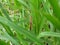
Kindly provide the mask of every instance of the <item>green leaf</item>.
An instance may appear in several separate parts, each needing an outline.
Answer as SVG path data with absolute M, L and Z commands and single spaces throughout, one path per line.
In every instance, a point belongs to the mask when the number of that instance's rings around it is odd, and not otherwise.
M 56 37 L 60 37 L 60 33 L 52 32 L 41 32 L 37 38 L 46 37 L 47 36 Z

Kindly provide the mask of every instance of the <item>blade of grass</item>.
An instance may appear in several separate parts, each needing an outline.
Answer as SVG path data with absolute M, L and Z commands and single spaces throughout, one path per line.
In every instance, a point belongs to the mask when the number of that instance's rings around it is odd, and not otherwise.
M 8 45 L 10 44 L 4 41 L 0 40 L 0 45 Z
M 12 21 L 11 18 L 10 18 L 8 13 L 7 10 L 4 9 L 2 4 L 0 2 L 0 6 L 2 13 L 3 11 L 4 16 L 11 21 Z
M 10 41 L 14 44 L 17 45 L 21 45 L 16 41 L 18 40 L 16 40 L 9 35 L 6 31 L 3 31 L 5 35 L 8 39 Z
M 37 38 L 39 39 L 39 38 L 47 36 L 58 37 L 60 37 L 60 33 L 52 32 L 41 32 Z
M 3 40 L 9 40 L 6 36 L 2 36 L 0 33 L 0 39 Z
M 29 9 L 29 7 L 26 3 L 26 2 L 23 1 L 25 0 L 15 0 L 17 1 L 21 3 L 21 4 Z
M 16 40 L 12 37 L 3 29 L 4 30 L 0 31 L 0 33 L 2 32 L 2 34 L 0 34 L 0 35 L 0 39 L 6 41 L 11 41 L 13 44 L 18 45 L 20 44 L 16 41 L 18 40 Z
M 22 41 L 22 45 L 28 45 L 28 43 L 23 40 L 23 36 L 22 36 L 16 32 L 17 34 L 17 38 L 18 38 L 21 43 Z
M 32 41 L 38 43 L 36 44 L 40 44 L 40 42 L 33 33 L 33 36 L 32 33 L 28 31 L 25 31 L 27 30 L 17 25 L 12 22 L 11 22 L 7 19 L 3 17 L 0 16 L 0 22 L 9 26 L 10 27 L 14 29 L 16 29 L 14 30 L 20 34 L 23 34 L 24 35 Z M 1 21 L 1 19 L 2 19 L 2 20 Z M 3 22 L 4 22 L 5 23 L 3 23 Z
M 45 13 L 42 14 L 52 23 L 55 27 L 56 28 L 60 30 L 60 23 L 59 18 L 58 20 L 55 16 Z
M 1 24 L 7 32 L 9 35 L 14 36 L 13 33 L 9 27 L 1 23 Z
M 32 27 L 34 31 L 35 35 L 38 35 L 39 31 L 39 25 L 40 21 L 37 20 L 40 20 L 41 14 L 40 16 L 39 9 L 39 2 L 41 1 L 37 0 L 33 0 L 33 1 L 30 0 L 30 6 L 31 11 L 32 21 L 33 25 L 32 23 L 33 26 Z
M 58 2 L 58 0 L 49 0 L 49 1 L 53 8 L 54 15 L 59 19 L 60 19 L 60 8 Z

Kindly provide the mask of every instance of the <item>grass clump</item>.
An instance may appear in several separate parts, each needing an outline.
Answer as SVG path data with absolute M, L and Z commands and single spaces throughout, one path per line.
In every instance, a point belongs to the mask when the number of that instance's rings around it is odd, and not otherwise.
M 54 1 L 50 0 L 0 0 L 0 45 L 60 45 L 59 41 L 60 43 L 60 2 L 59 4 L 60 1 L 58 0 L 52 0 Z

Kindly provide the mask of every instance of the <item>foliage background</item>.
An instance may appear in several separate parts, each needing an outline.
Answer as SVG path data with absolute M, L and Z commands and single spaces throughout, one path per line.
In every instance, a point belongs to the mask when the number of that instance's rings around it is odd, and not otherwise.
M 0 45 L 60 45 L 60 0 L 0 0 Z

